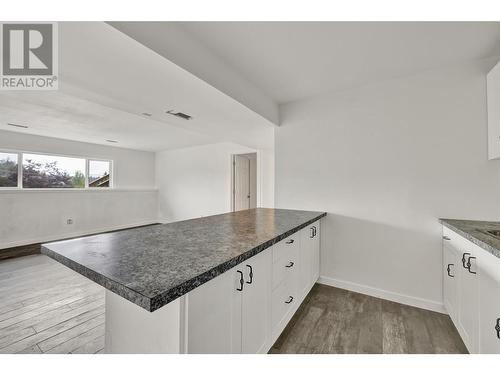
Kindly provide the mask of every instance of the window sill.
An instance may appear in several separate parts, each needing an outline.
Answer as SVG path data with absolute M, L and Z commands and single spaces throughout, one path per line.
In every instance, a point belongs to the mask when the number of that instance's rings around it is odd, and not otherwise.
M 29 189 L 13 188 L 0 188 L 0 194 L 9 194 L 50 193 L 104 193 L 127 192 L 156 192 L 159 190 L 156 188 L 89 188 L 85 189 L 79 188 L 33 188 Z

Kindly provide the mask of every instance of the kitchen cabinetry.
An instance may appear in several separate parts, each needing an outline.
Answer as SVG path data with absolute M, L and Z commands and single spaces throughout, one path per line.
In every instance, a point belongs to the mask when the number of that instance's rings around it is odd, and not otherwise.
M 241 266 L 239 265 L 193 290 L 187 295 L 185 303 L 187 327 L 185 353 L 212 353 L 216 354 L 241 353 L 241 324 L 242 310 L 241 306 L 242 300 L 241 286 L 242 274 Z
M 300 278 L 299 291 L 300 295 L 305 296 L 310 290 L 319 277 L 320 258 L 320 244 L 319 240 L 320 236 L 320 222 L 318 221 L 301 230 L 300 246 L 301 244 L 300 259 Z
M 452 319 L 456 321 L 458 318 L 458 286 L 460 273 L 457 272 L 458 262 L 458 253 L 453 247 L 448 245 L 447 241 L 452 240 L 448 237 L 444 235 L 443 250 L 443 265 L 444 269 L 443 276 L 443 299 L 446 310 L 450 312 Z
M 487 74 L 487 105 L 488 127 L 488 159 L 495 159 L 500 157 L 500 62 Z
M 319 220 L 303 229 L 291 235 L 265 250 L 241 263 L 237 266 L 188 293 L 185 299 L 185 314 L 184 352 L 191 353 L 266 353 L 286 326 L 300 304 L 319 277 Z
M 459 286 L 458 290 L 459 296 L 458 322 L 460 331 L 464 342 L 471 353 L 478 353 L 478 325 L 479 299 L 477 275 L 477 255 L 473 244 L 463 239 L 460 244 L 460 255 L 461 255 L 459 268 Z
M 189 293 L 186 301 L 187 319 L 187 353 L 257 353 L 262 351 L 269 336 L 270 323 L 269 319 L 270 313 L 271 255 L 270 251 L 263 251 L 234 268 L 211 280 Z
M 443 298 L 445 307 L 461 336 L 470 353 L 495 353 L 500 354 L 500 259 L 494 256 L 478 246 L 443 226 Z
M 277 336 L 287 324 L 291 309 L 296 305 L 299 298 L 299 289 L 300 275 L 298 270 L 301 266 L 301 254 L 305 249 L 301 245 L 300 241 L 301 235 L 301 231 L 276 244 L 273 249 L 273 280 L 272 303 L 272 318 L 273 336 Z
M 272 256 L 270 251 L 264 251 L 241 264 L 244 264 L 244 282 L 243 291 L 241 291 L 242 299 L 242 353 L 260 353 L 266 350 L 265 346 L 270 333 L 271 293 L 271 268 Z
M 480 255 L 481 264 L 480 285 L 479 284 L 480 302 L 479 331 L 480 339 L 480 353 L 500 353 L 500 259 L 486 252 Z

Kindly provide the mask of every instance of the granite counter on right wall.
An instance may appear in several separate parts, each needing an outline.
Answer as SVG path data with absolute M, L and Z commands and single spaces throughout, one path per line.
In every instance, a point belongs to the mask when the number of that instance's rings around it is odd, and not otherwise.
M 498 237 L 493 233 L 497 232 L 500 236 L 500 222 L 480 221 L 467 220 L 445 219 L 443 218 L 439 220 L 441 224 L 482 248 L 498 258 L 500 258 L 500 237 Z

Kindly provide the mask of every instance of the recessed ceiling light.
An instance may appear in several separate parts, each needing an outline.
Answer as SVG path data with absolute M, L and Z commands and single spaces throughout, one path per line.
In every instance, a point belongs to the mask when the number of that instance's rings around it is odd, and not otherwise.
M 117 140 L 113 140 L 107 139 L 106 141 L 110 143 L 118 143 L 118 141 Z
M 24 125 L 17 124 L 11 123 L 7 123 L 8 126 L 16 127 L 21 128 L 28 128 L 28 126 Z
M 169 110 L 165 113 L 184 119 L 185 120 L 191 120 L 192 118 L 192 116 L 186 114 L 181 112 L 174 112 L 173 110 Z
M 142 115 L 149 117 L 153 116 L 152 115 L 151 113 L 143 112 Z

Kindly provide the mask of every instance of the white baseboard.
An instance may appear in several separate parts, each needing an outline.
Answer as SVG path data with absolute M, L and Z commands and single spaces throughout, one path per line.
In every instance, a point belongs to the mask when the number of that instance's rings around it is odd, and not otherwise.
M 424 309 L 441 313 L 447 313 L 444 306 L 441 302 L 429 300 L 380 289 L 347 281 L 335 279 L 330 277 L 320 276 L 318 283 L 352 291 L 387 300 L 407 305 Z
M 157 224 L 159 220 L 149 220 L 123 225 L 119 225 L 99 228 L 99 229 L 83 231 L 77 231 L 69 233 L 62 233 L 58 235 L 54 235 L 32 238 L 26 240 L 9 242 L 0 244 L 0 250 L 2 249 L 20 246 L 24 246 L 39 243 L 43 243 L 61 240 L 68 238 L 78 237 L 102 233 L 112 231 L 142 226 L 146 225 Z

